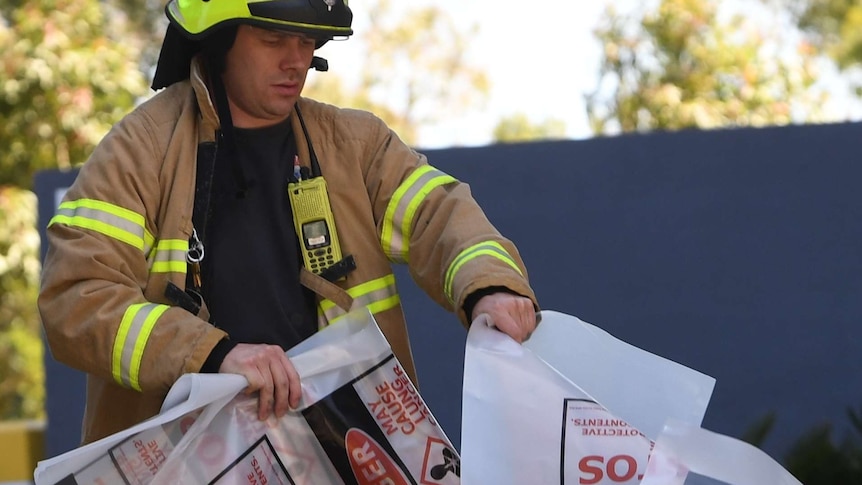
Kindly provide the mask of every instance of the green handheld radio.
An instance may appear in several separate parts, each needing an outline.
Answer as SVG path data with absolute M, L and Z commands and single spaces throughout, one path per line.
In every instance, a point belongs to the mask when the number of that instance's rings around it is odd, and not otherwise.
M 292 209 L 296 233 L 302 244 L 302 254 L 305 267 L 313 273 L 318 274 L 342 261 L 342 255 L 327 191 L 325 179 L 320 176 L 288 184 L 288 193 Z

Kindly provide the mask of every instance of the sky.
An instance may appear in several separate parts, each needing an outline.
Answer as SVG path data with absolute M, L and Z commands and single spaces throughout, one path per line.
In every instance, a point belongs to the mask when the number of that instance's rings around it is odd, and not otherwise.
M 418 144 L 426 148 L 485 145 L 491 142 L 493 128 L 501 118 L 520 112 L 525 113 L 534 124 L 550 118 L 564 121 L 569 139 L 590 137 L 582 95 L 593 89 L 597 79 L 600 46 L 591 34 L 605 3 L 600 1 L 541 1 L 505 2 L 489 0 L 410 0 L 409 6 L 436 5 L 466 27 L 477 23 L 479 30 L 470 49 L 470 59 L 485 70 L 491 83 L 488 101 L 481 112 L 474 112 L 421 131 Z M 331 71 L 343 75 L 357 68 L 353 60 L 362 54 L 348 41 L 332 42 L 320 49 L 319 54 L 329 60 Z M 358 34 L 367 24 L 367 17 L 360 11 L 363 2 L 351 1 L 349 6 L 355 11 L 353 29 Z
M 643 0 L 526 1 L 518 2 L 502 2 L 498 0 L 412 0 L 394 4 L 398 8 L 434 5 L 450 14 L 465 30 L 476 23 L 479 29 L 468 54 L 472 63 L 485 70 L 491 83 L 489 97 L 484 108 L 420 130 L 417 145 L 424 148 L 485 145 L 492 142 L 492 130 L 502 118 L 518 113 L 525 113 L 533 124 L 556 118 L 566 124 L 566 138 L 582 139 L 591 137 L 584 104 L 584 95 L 594 90 L 598 79 L 601 48 L 593 33 L 606 4 L 611 3 L 621 12 L 627 12 Z M 329 60 L 331 71 L 345 77 L 360 71 L 361 43 L 348 41 L 331 42 L 319 50 L 319 54 Z M 831 92 L 830 108 L 838 111 L 832 115 L 838 119 L 862 119 L 862 105 L 828 69 L 822 74 Z M 367 12 L 362 10 L 365 3 L 355 0 L 349 3 L 354 12 L 353 30 L 359 35 L 368 25 Z M 750 0 L 723 0 L 722 7 L 754 17 Z

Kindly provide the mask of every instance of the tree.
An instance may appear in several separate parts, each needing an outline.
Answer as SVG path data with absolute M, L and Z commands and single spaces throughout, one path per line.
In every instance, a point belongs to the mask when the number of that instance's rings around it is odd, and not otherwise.
M 446 12 L 437 7 L 408 7 L 400 13 L 393 8 L 391 0 L 379 0 L 364 5 L 357 15 L 367 14 L 369 26 L 351 42 L 360 42 L 364 49 L 363 62 L 353 86 L 333 78 L 333 72 L 314 78 L 304 91 L 305 95 L 325 102 L 370 110 L 381 117 L 408 143 L 416 143 L 419 126 L 436 122 L 446 117 L 453 117 L 483 102 L 490 86 L 485 72 L 469 64 L 467 57 L 469 42 L 478 27 L 474 26 L 469 30 L 461 30 Z
M 798 27 L 817 50 L 826 53 L 850 79 L 851 83 L 855 86 L 857 95 L 862 96 L 862 77 L 858 68 L 862 66 L 862 2 L 855 0 L 764 0 L 769 4 L 789 12 Z
M 35 306 L 36 295 L 39 281 L 39 266 L 38 262 L 39 236 L 35 226 L 36 200 L 31 192 L 7 186 L 0 186 L 0 218 L 3 228 L 0 232 L 0 357 L 0 375 L 4 376 L 0 382 L 0 420 L 14 418 L 38 418 L 43 415 L 44 375 L 38 317 Z
M 848 406 L 847 412 L 853 432 L 836 445 L 830 424 L 817 425 L 793 442 L 781 461 L 786 469 L 804 484 L 810 485 L 856 484 L 862 483 L 862 405 L 858 412 Z M 747 430 L 742 439 L 755 446 L 761 447 L 776 423 L 776 415 L 773 411 L 757 421 Z
M 65 168 L 84 161 L 92 149 L 114 122 L 127 112 L 147 88 L 134 60 L 139 56 L 134 43 L 130 41 L 119 18 L 106 19 L 98 1 L 42 0 L 35 2 L 25 2 L 10 12 L 10 16 L 0 28 L 0 49 L 4 53 L 0 63 L 0 144 L 4 155 L 0 160 L 0 184 L 11 184 L 26 188 L 31 186 L 32 176 L 37 170 L 56 167 Z
M 45 168 L 66 168 L 83 162 L 110 126 L 133 107 L 147 90 L 135 60 L 138 56 L 137 44 L 127 32 L 121 16 L 107 17 L 97 0 L 41 0 L 37 1 L 0 3 L 0 108 L 0 211 L 0 376 L 0 419 L 41 417 L 44 403 L 42 348 L 36 304 L 39 268 L 35 196 L 29 191 L 34 173 Z
M 493 131 L 493 137 L 495 141 L 508 143 L 519 142 L 541 139 L 560 139 L 565 138 L 565 122 L 555 119 L 548 119 L 538 123 L 533 123 L 524 113 L 518 113 L 504 118 L 498 122 Z
M 715 2 L 711 0 L 661 0 L 656 10 L 622 16 L 609 6 L 595 34 L 604 47 L 598 90 L 586 96 L 588 114 L 594 132 L 601 134 L 616 131 L 672 130 L 686 128 L 712 128 L 726 126 L 759 126 L 817 119 L 826 94 L 815 89 L 814 51 L 804 41 L 789 51 L 783 41 L 780 27 L 770 32 L 752 25 L 746 16 L 733 14 L 728 21 L 720 16 Z
M 417 133 L 417 127 L 403 114 L 398 112 L 386 105 L 384 101 L 378 101 L 371 97 L 369 88 L 352 88 L 346 85 L 342 78 L 332 73 L 326 73 L 312 79 L 303 91 L 303 96 L 338 106 L 364 110 L 372 112 L 384 121 L 405 140 L 415 140 Z
M 167 24 L 164 8 L 166 0 L 101 0 L 104 12 L 111 18 L 120 18 L 126 25 L 124 29 L 128 33 L 126 37 L 128 41 L 134 42 L 139 53 L 139 69 L 146 74 L 147 86 L 151 83 Z

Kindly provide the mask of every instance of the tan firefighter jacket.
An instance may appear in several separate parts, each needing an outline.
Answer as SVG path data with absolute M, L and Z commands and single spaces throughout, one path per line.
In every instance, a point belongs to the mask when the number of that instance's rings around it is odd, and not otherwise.
M 211 350 L 226 333 L 185 310 L 170 305 L 164 294 L 168 282 L 185 287 L 193 207 L 198 143 L 213 141 L 219 122 L 196 62 L 190 79 L 168 87 L 130 113 L 108 133 L 81 170 L 50 223 L 39 305 L 49 347 L 55 359 L 88 374 L 83 439 L 87 443 L 131 426 L 157 413 L 169 387 L 183 374 L 198 372 Z M 419 286 L 443 307 L 455 312 L 466 326 L 463 302 L 472 291 L 491 286 L 504 286 L 535 301 L 523 263 L 515 247 L 495 230 L 472 198 L 468 186 L 427 164 L 426 159 L 403 143 L 382 121 L 367 112 L 341 109 L 303 98 L 299 103 L 328 188 L 343 253 L 354 255 L 357 267 L 335 290 L 319 286 L 321 325 L 334 322 L 350 308 L 369 307 L 403 367 L 416 379 L 404 318 L 390 263 L 406 263 Z M 296 136 L 301 161 L 309 161 L 304 136 Z M 294 133 L 303 133 L 294 115 Z

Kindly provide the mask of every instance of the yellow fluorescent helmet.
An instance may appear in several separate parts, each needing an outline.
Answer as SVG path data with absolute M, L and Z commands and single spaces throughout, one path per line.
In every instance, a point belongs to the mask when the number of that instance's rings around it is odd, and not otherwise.
M 263 28 L 293 31 L 308 34 L 318 39 L 318 47 L 327 41 L 337 37 L 346 37 L 352 35 L 352 13 L 347 4 L 347 0 L 170 0 L 166 7 L 166 13 L 172 24 L 178 27 L 188 38 L 196 40 L 207 36 L 215 28 L 238 23 L 250 24 Z

